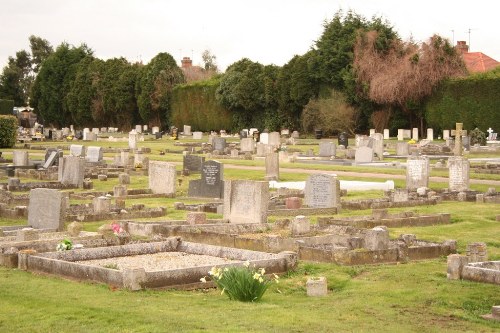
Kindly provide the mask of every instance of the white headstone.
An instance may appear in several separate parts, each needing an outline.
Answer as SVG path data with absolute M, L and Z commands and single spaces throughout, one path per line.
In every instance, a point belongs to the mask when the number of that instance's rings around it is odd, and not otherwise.
M 191 130 L 191 126 L 187 125 L 184 125 L 183 127 L 183 131 L 184 135 L 188 136 L 192 135 Z
M 429 183 L 429 161 L 427 157 L 422 157 L 412 156 L 407 160 L 406 177 L 406 188 L 410 190 L 414 190 L 421 187 L 428 187 Z
M 137 143 L 138 135 L 136 131 L 135 130 L 131 130 L 133 131 L 129 132 L 129 141 L 128 139 L 129 144 L 129 148 L 134 150 L 137 149 Z
M 269 134 L 267 133 L 262 133 L 260 134 L 260 138 L 259 142 L 263 144 L 269 144 Z
M 329 174 L 314 174 L 309 176 L 305 186 L 305 202 L 307 206 L 315 208 L 327 208 L 340 207 L 340 183 L 335 175 Z
M 356 149 L 355 156 L 355 163 L 369 163 L 373 162 L 373 153 L 374 153 L 372 148 L 365 146 L 364 147 L 360 147 Z
M 156 161 L 149 161 L 149 188 L 156 194 L 160 194 L 175 195 L 176 187 L 176 172 L 175 165 L 166 162 Z
M 432 128 L 428 128 L 427 131 L 427 140 L 431 141 L 435 140 L 434 139 L 433 129 Z
M 386 140 L 390 139 L 389 129 L 384 129 L 383 132 L 383 139 Z
M 419 140 L 418 129 L 419 128 L 413 128 L 412 133 L 412 138 L 413 140 L 417 141 Z
M 446 140 L 450 138 L 450 130 L 443 130 L 443 140 Z

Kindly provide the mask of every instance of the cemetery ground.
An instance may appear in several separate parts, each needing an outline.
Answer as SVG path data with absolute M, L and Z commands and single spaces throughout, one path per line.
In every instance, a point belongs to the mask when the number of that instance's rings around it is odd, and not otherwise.
M 299 262 L 297 270 L 281 277 L 279 284 L 273 284 L 260 303 L 243 303 L 229 300 L 216 289 L 188 291 L 172 290 L 144 290 L 136 292 L 111 288 L 107 285 L 71 281 L 61 278 L 0 267 L 0 332 L 54 332 L 59 331 L 84 332 L 333 332 L 341 331 L 392 332 L 494 332 L 500 330 L 500 323 L 482 319 L 481 315 L 490 313 L 492 305 L 500 305 L 500 286 L 461 280 L 447 280 L 446 275 L 446 257 L 436 259 L 397 264 L 350 266 Z M 486 242 L 489 260 L 500 260 L 500 222 L 495 219 L 500 213 L 499 204 L 447 201 L 436 205 L 388 209 L 392 213 L 411 210 L 416 213 L 451 213 L 451 224 L 422 227 L 390 228 L 391 239 L 403 233 L 416 234 L 418 238 L 431 241 L 458 240 L 458 253 L 464 253 L 466 245 L 473 242 Z M 303 163 L 283 163 L 280 167 L 280 181 L 305 180 L 310 173 L 317 170 L 337 173 L 340 179 L 378 181 L 393 179 L 397 188 L 405 186 L 404 169 L 365 166 L 315 165 Z M 150 221 L 185 219 L 188 211 L 174 210 L 174 202 L 195 203 L 207 202 L 186 197 L 189 180 L 198 179 L 200 174 L 181 176 L 176 190 L 177 198 L 127 199 L 127 205 L 139 203 L 149 207 L 167 207 L 167 215 L 159 218 L 137 219 Z M 264 176 L 263 160 L 224 159 L 224 179 L 243 179 L 262 180 Z M 156 141 L 143 141 L 138 146 L 151 148 L 150 159 L 174 162 L 181 169 L 183 147 L 174 146 L 173 141 L 164 139 Z M 484 191 L 493 186 L 500 192 L 500 174 L 471 173 L 471 190 Z M 305 285 L 308 277 L 325 276 L 328 281 L 328 295 L 324 297 L 307 297 Z M 431 170 L 430 189 L 447 188 L 447 170 Z M 383 191 L 349 192 L 343 199 L 350 200 L 384 197 Z M 94 191 L 111 191 L 118 181 L 115 177 L 105 181 L 93 180 Z M 148 176 L 132 176 L 128 189 L 147 188 Z M 372 210 L 351 210 L 344 209 L 339 216 L 370 215 Z M 106 147 L 125 147 L 127 143 L 97 141 L 90 145 Z M 84 222 L 84 230 L 95 231 L 103 224 L 113 221 Z M 0 225 L 26 224 L 26 220 L 1 218 Z M 299 147 L 303 149 L 317 149 L 317 141 L 311 140 L 311 144 Z M 30 150 L 30 156 L 39 153 L 42 160 L 44 150 Z M 208 213 L 206 218 L 222 218 L 220 214 Z M 500 157 L 491 154 L 473 155 L 469 157 Z M 33 145 L 58 145 L 62 144 L 42 142 Z M 85 200 L 71 200 L 71 204 L 89 202 Z M 10 150 L 3 150 L 3 156 L 9 158 Z M 28 178 L 21 178 L 21 182 L 35 181 Z M 165 155 L 159 155 L 160 150 L 169 150 Z M 111 160 L 113 154 L 105 154 L 105 158 Z M 316 223 L 317 216 L 313 216 L 310 223 Z M 271 216 L 270 221 L 276 221 L 279 217 Z

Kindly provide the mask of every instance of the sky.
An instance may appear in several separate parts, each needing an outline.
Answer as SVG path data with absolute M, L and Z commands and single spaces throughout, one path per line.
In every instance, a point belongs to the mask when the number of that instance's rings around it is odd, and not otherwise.
M 352 10 L 365 17 L 380 16 L 387 20 L 405 41 L 412 36 L 415 41 L 425 41 L 434 34 L 439 34 L 455 44 L 457 40 L 463 40 L 470 44 L 471 52 L 482 52 L 500 62 L 500 26 L 498 17 L 500 0 L 425 0 L 415 1 L 391 0 L 183 0 L 0 0 L 0 69 L 6 65 L 8 57 L 23 49 L 29 50 L 29 35 L 35 35 L 46 39 L 55 47 L 63 42 L 78 46 L 82 43 L 87 44 L 98 58 L 104 59 L 124 57 L 133 62 L 137 61 L 148 62 L 160 52 L 169 52 L 179 63 L 182 57 L 191 57 L 195 65 L 202 65 L 201 53 L 207 49 L 214 55 L 220 70 L 245 57 L 265 65 L 274 64 L 280 66 L 285 64 L 295 55 L 301 55 L 308 51 L 323 32 L 323 23 L 330 20 L 338 10 Z

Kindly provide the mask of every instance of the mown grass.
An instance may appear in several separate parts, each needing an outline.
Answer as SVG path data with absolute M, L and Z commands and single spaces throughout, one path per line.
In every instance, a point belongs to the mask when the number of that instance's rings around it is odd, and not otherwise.
M 189 291 L 161 290 L 146 290 L 138 292 L 116 290 L 105 285 L 78 282 L 11 269 L 0 268 L 0 332 L 296 332 L 499 332 L 500 324 L 484 320 L 479 316 L 491 312 L 491 306 L 500 304 L 500 286 L 464 281 L 450 281 L 446 279 L 446 258 L 439 259 L 395 265 L 345 267 L 336 265 L 300 262 L 297 270 L 282 276 L 278 285 L 272 285 L 260 303 L 248 304 L 230 301 L 216 289 Z M 424 227 L 390 229 L 391 238 L 403 233 L 415 233 L 418 239 L 437 241 L 457 239 L 459 251 L 463 253 L 468 242 L 486 242 L 490 259 L 500 260 L 500 223 L 495 220 L 496 215 L 500 215 L 500 205 L 453 202 L 445 202 L 437 205 L 395 209 L 389 209 L 390 213 L 412 211 L 422 214 L 447 212 L 451 214 L 452 224 Z M 381 168 L 328 166 L 286 163 L 287 168 L 307 169 L 280 173 L 281 181 L 305 180 L 314 167 L 323 170 L 354 171 L 358 175 L 338 177 L 345 180 L 385 181 L 395 174 L 404 174 L 403 170 Z M 187 212 L 173 210 L 174 202 L 196 203 L 205 201 L 185 197 L 189 181 L 200 177 L 196 175 L 178 177 L 183 180 L 177 187 L 178 198 L 126 199 L 127 206 L 140 202 L 147 207 L 163 206 L 167 208 L 167 216 L 154 219 L 138 219 L 143 221 L 184 219 Z M 262 180 L 264 176 L 263 161 L 221 160 L 226 164 L 224 175 L 226 179 L 247 179 Z M 328 280 L 329 295 L 322 298 L 308 298 L 305 292 L 305 283 L 310 276 L 325 276 Z M 182 162 L 182 154 L 155 155 L 164 149 L 183 150 L 166 140 L 138 143 L 152 148 L 153 158 L 174 162 Z M 349 200 L 384 197 L 382 191 L 349 192 L 344 199 Z M 111 178 L 106 181 L 94 180 L 94 191 L 110 191 L 119 181 Z M 148 180 L 146 176 L 133 176 L 129 188 L 148 188 Z M 372 210 L 358 211 L 343 210 L 340 216 L 369 215 Z M 0 225 L 27 224 L 24 219 L 0 219 Z M 95 231 L 101 225 L 112 221 L 84 223 L 85 230 Z M 231 168 L 231 164 L 258 166 L 258 169 L 243 170 Z M 447 187 L 447 182 L 431 182 L 430 187 L 434 189 Z M 475 184 L 470 188 L 484 191 L 491 185 Z M 104 146 L 125 147 L 127 142 L 109 143 Z M 396 187 L 404 187 L 405 179 L 395 179 Z M 383 179 L 372 179 L 371 173 L 385 174 Z M 216 214 L 208 214 L 207 218 L 221 218 Z M 91 200 L 72 200 L 73 204 Z M 311 148 L 318 144 L 311 140 Z M 317 217 L 311 217 L 313 224 Z

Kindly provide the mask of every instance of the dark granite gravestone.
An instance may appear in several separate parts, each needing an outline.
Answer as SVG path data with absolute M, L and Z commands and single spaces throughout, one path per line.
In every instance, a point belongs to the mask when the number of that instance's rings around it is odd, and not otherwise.
M 190 154 L 183 156 L 183 170 L 189 170 L 190 173 L 198 173 L 202 171 L 202 166 L 205 160 L 205 157 L 195 155 L 191 155 Z
M 338 139 L 338 143 L 339 145 L 343 145 L 346 149 L 348 146 L 348 136 L 346 132 L 343 132 L 339 134 Z
M 193 197 L 223 198 L 224 190 L 223 168 L 223 164 L 216 161 L 211 160 L 203 163 L 201 173 L 201 180 L 193 180 L 189 182 L 188 196 Z

